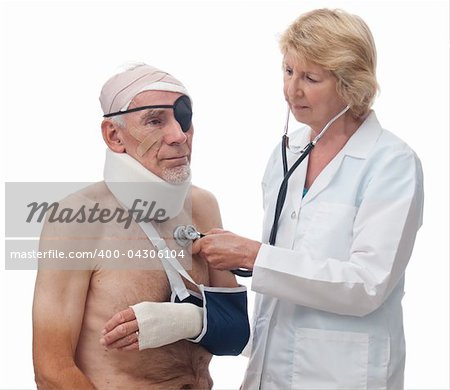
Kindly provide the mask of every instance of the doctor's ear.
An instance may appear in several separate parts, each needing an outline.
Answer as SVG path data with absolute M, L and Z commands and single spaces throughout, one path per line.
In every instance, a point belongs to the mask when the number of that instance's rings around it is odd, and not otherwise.
M 114 121 L 110 119 L 104 119 L 101 125 L 102 133 L 103 138 L 108 147 L 113 151 L 117 153 L 125 153 L 125 147 L 123 143 L 121 127 Z

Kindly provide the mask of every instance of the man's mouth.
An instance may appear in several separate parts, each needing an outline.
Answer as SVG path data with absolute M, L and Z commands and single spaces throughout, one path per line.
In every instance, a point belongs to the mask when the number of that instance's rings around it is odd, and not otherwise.
M 184 156 L 179 156 L 167 157 L 163 159 L 165 160 L 176 160 L 187 159 L 187 156 L 183 155 Z
M 162 159 L 165 161 L 171 166 L 185 165 L 188 164 L 188 160 L 187 156 L 175 156 L 173 157 L 169 157 Z

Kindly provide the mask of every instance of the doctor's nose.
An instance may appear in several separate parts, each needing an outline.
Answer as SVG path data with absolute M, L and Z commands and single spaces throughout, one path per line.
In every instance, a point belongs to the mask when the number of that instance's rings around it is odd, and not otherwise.
M 285 81 L 284 90 L 285 98 L 290 100 L 291 99 L 304 96 L 304 92 L 303 87 L 300 80 L 296 79 L 292 79 L 286 82 Z

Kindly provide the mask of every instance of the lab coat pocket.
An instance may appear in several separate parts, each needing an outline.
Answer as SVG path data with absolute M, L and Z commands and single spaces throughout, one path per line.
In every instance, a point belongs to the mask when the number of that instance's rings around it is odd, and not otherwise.
M 325 257 L 332 257 L 338 259 L 344 260 L 348 259 L 353 238 L 353 227 L 358 208 L 351 205 L 337 203 L 321 202 L 313 209 L 313 214 L 311 218 L 311 223 L 304 227 L 305 231 L 305 239 L 308 243 L 310 250 L 314 257 L 320 258 Z
M 367 389 L 368 356 L 369 346 L 369 334 L 363 333 L 300 328 L 296 330 L 295 345 L 295 352 L 293 364 L 292 389 L 347 389 Z

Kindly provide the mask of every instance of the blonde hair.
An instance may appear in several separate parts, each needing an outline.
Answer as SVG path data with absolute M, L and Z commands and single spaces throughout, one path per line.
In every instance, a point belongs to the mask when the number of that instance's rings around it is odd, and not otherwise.
M 282 35 L 280 41 L 280 48 L 284 55 L 289 51 L 294 53 L 300 60 L 314 63 L 331 72 L 337 78 L 337 94 L 349 105 L 352 115 L 356 118 L 366 115 L 370 109 L 378 90 L 378 84 L 376 78 L 376 49 L 373 37 L 368 26 L 359 16 L 353 15 L 341 10 L 319 9 L 304 14 L 294 21 Z

